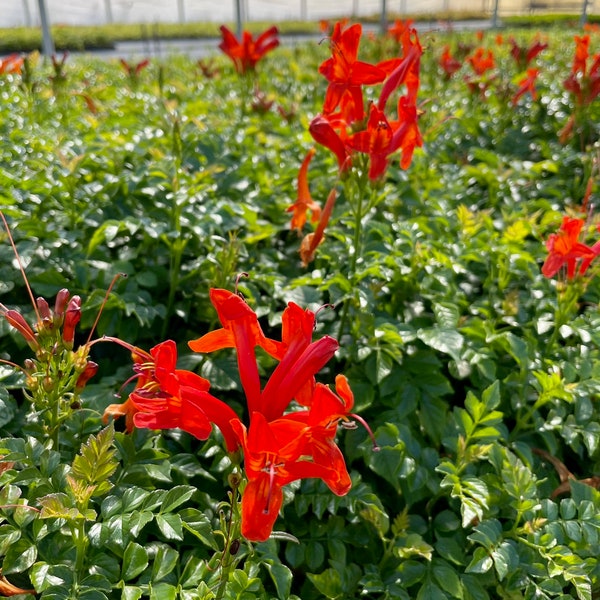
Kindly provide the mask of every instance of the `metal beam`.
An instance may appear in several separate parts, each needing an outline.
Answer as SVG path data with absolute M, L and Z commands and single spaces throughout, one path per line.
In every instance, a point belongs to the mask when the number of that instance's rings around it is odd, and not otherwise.
M 38 0 L 38 4 L 43 37 L 42 44 L 42 51 L 44 55 L 50 57 L 55 54 L 55 49 L 48 20 L 45 0 Z
M 107 23 L 111 24 L 112 22 L 113 24 L 113 17 L 111 0 L 105 0 L 105 8 Z
M 243 25 L 242 24 L 242 0 L 234 0 L 235 5 L 236 23 L 236 31 L 238 39 L 242 38 Z
M 386 0 L 381 0 L 381 13 L 380 26 L 381 32 L 382 34 L 386 34 L 388 29 L 387 24 L 387 5 Z
M 587 21 L 587 15 L 588 7 L 590 3 L 588 0 L 583 0 L 582 6 L 582 10 L 580 18 L 580 25 L 583 26 Z

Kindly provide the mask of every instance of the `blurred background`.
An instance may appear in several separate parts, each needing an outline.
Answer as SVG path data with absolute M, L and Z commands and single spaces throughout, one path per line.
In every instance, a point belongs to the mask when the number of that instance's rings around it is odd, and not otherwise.
M 49 20 L 52 25 L 94 25 L 112 23 L 226 22 L 235 21 L 239 6 L 244 21 L 316 20 L 346 17 L 366 17 L 381 14 L 382 8 L 389 14 L 431 16 L 450 13 L 477 13 L 490 16 L 496 8 L 499 15 L 524 14 L 541 11 L 581 13 L 585 1 L 588 15 L 594 10 L 594 0 L 584 0 L 45 0 Z M 0 27 L 40 26 L 38 0 L 0 0 Z

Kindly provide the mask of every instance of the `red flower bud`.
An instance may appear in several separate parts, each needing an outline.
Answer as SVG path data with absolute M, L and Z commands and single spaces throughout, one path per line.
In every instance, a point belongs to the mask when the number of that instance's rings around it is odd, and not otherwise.
M 72 347 L 74 339 L 75 328 L 81 318 L 81 298 L 77 295 L 72 297 L 67 306 L 65 314 L 62 337 L 64 343 L 68 346 Z
M 38 297 L 36 300 L 37 307 L 40 315 L 43 321 L 49 321 L 52 317 L 48 303 L 43 297 Z
M 18 330 L 30 346 L 37 349 L 38 343 L 35 334 L 30 326 L 21 314 L 17 311 L 12 309 L 6 311 L 4 315 L 9 324 L 13 327 Z
M 64 314 L 70 294 L 68 290 L 63 288 L 57 294 L 55 302 L 54 313 L 56 317 L 62 317 Z
M 88 361 L 84 369 L 80 374 L 78 378 L 74 389 L 78 392 L 82 391 L 85 386 L 90 379 L 97 373 L 98 369 L 98 364 L 92 361 Z

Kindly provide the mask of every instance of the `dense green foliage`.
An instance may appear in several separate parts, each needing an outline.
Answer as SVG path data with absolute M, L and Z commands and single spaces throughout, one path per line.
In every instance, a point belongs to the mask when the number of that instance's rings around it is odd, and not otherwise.
M 560 144 L 559 135 L 574 107 L 563 86 L 574 53 L 573 33 L 553 33 L 539 58 L 538 100 L 525 95 L 514 107 L 509 103 L 520 75 L 505 43 L 496 50 L 497 66 L 487 94 L 470 93 L 464 79 L 469 65 L 447 80 L 436 63 L 443 45 L 478 44 L 474 35 L 427 34 L 420 92 L 425 145 L 406 172 L 394 161 L 362 226 L 360 245 L 343 192 L 313 264 L 304 269 L 286 209 L 295 199 L 298 168 L 312 142 L 307 123 L 321 108 L 326 84 L 316 71 L 329 52 L 324 44 L 278 49 L 261 63 L 255 82 L 238 77 L 223 57 L 214 58 L 215 77 L 206 78 L 194 62 L 183 56 L 155 59 L 134 78 L 114 62 L 65 60 L 64 70 L 34 59 L 24 74 L 0 79 L 0 199 L 34 293 L 50 299 L 64 286 L 83 298 L 82 339 L 89 333 L 113 275 L 124 272 L 104 307 L 95 336 L 113 335 L 146 349 L 169 336 L 181 346 L 181 365 L 209 377 L 213 391 L 240 411 L 243 406 L 231 351 L 203 357 L 186 351 L 186 342 L 218 326 L 208 295 L 209 287 L 234 288 L 236 276 L 245 271 L 239 290 L 261 317 L 265 331 L 276 336 L 286 302 L 334 308 L 319 312 L 316 336 L 334 335 L 342 346 L 326 375 L 346 373 L 356 396 L 356 410 L 372 427 L 381 451 L 375 452 L 363 427 L 339 433 L 354 485 L 347 497 L 336 497 L 318 480 L 289 486 L 276 538 L 254 545 L 243 542 L 223 588 L 225 598 L 539 599 L 594 598 L 600 591 L 600 493 L 587 481 L 564 485 L 564 467 L 582 481 L 599 471 L 600 283 L 592 268 L 570 303 L 565 301 L 565 282 L 542 277 L 546 240 L 568 212 L 578 215 L 589 178 L 597 176 L 599 102 L 588 107 L 572 139 Z M 100 342 L 91 351 L 100 368 L 65 425 L 59 448 L 48 445 L 36 421 L 27 420 L 21 380 L 8 365 L 0 367 L 0 451 L 10 463 L 0 477 L 0 552 L 3 576 L 23 588 L 35 587 L 42 599 L 213 598 L 220 583 L 219 555 L 226 526 L 227 474 L 231 465 L 217 437 L 202 443 L 183 433 L 103 429 L 102 414 L 132 370 L 128 352 Z M 30 315 L 27 292 L 5 235 L 0 239 L 0 302 Z M 337 178 L 335 158 L 320 147 L 308 171 L 312 196 L 322 204 Z M 3 358 L 21 364 L 31 351 L 19 335 L 0 319 Z M 390 40 L 363 41 L 362 58 L 374 62 L 399 51 Z M 497 48 L 492 33 L 482 43 Z
M 74 51 L 113 48 L 116 42 L 129 41 L 149 41 L 159 39 L 213 38 L 219 36 L 219 23 L 211 22 L 187 22 L 185 23 L 115 23 L 91 26 L 54 25 L 51 29 L 54 43 L 57 51 Z M 0 53 L 29 52 L 42 49 L 42 33 L 40 28 L 32 27 L 0 28 Z M 576 26 L 579 22 L 581 14 L 551 14 L 545 12 L 516 16 L 503 16 L 501 25 L 505 27 L 523 27 L 536 30 L 541 27 L 564 26 Z M 459 12 L 416 14 L 410 16 L 416 23 L 429 24 L 444 21 L 452 22 L 460 20 L 483 20 L 490 17 L 485 13 L 475 11 L 471 12 Z M 282 35 L 309 34 L 319 33 L 319 24 L 311 21 L 296 21 L 291 20 L 278 23 L 278 27 Z M 245 24 L 246 29 L 255 33 L 263 31 L 272 23 L 253 21 Z M 379 25 L 381 19 L 377 14 L 370 18 L 363 18 L 364 22 Z M 594 23 L 600 21 L 600 15 L 589 14 L 588 21 Z M 392 13 L 388 14 L 390 23 L 402 16 Z M 230 28 L 235 29 L 235 23 L 229 23 Z

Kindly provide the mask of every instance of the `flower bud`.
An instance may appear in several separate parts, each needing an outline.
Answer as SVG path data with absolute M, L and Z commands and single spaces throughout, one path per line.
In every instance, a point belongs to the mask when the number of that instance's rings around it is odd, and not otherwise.
M 43 321 L 50 320 L 52 317 L 48 303 L 43 297 L 38 297 L 36 300 L 37 307 L 40 315 Z
M 81 318 L 81 301 L 80 297 L 76 295 L 71 298 L 66 308 L 62 335 L 63 341 L 67 347 L 72 348 L 74 339 L 75 329 Z
M 21 314 L 17 310 L 10 309 L 5 312 L 4 316 L 10 325 L 19 331 L 32 349 L 36 349 L 39 346 L 35 334 L 30 326 Z
M 61 318 L 64 314 L 70 294 L 67 289 L 63 288 L 58 293 L 55 300 L 54 314 L 56 318 Z
M 228 483 L 233 490 L 238 489 L 241 484 L 243 480 L 241 474 L 235 471 L 228 475 Z
M 75 392 L 81 392 L 89 380 L 97 373 L 98 369 L 98 364 L 92 361 L 88 361 L 84 369 L 80 374 L 77 380 L 75 387 Z
M 37 328 L 38 332 L 44 329 L 52 329 L 53 325 L 53 320 L 49 305 L 47 301 L 42 297 L 37 297 L 36 302 L 38 313 L 42 323 L 37 323 Z

